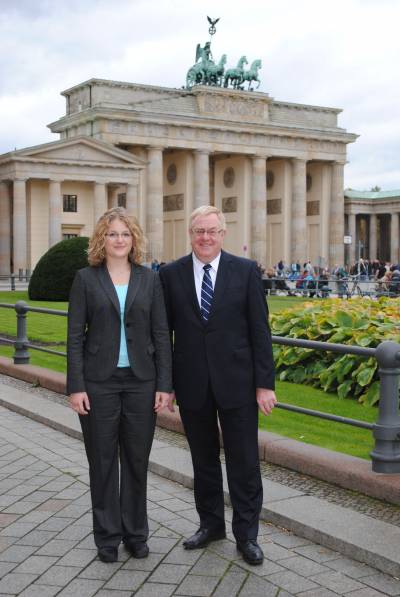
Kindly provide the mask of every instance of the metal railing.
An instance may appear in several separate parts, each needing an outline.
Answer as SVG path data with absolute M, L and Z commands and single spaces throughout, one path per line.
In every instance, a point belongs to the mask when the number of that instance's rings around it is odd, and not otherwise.
M 296 339 L 278 336 L 272 336 L 272 342 L 276 344 L 325 351 L 362 356 L 369 358 L 373 357 L 378 361 L 380 382 L 380 396 L 377 421 L 372 423 L 348 418 L 278 402 L 277 407 L 286 410 L 371 430 L 376 444 L 370 455 L 372 462 L 372 470 L 379 473 L 400 473 L 400 426 L 399 403 L 400 351 L 400 344 L 390 341 L 384 341 L 375 348 L 369 348 L 308 340 Z M 23 301 L 19 301 L 15 304 L 0 303 L 0 308 L 15 309 L 17 318 L 17 336 L 15 340 L 0 337 L 0 341 L 13 344 L 15 348 L 14 359 L 14 364 L 29 364 L 30 357 L 29 348 L 60 356 L 66 356 L 67 353 L 44 348 L 29 342 L 27 335 L 27 325 L 26 316 L 28 312 L 39 313 L 66 317 L 68 312 L 42 308 L 32 307 Z
M 17 290 L 17 286 L 26 288 L 26 285 L 29 283 L 31 275 L 30 270 L 25 270 L 25 274 L 23 269 L 21 269 L 18 274 L 14 273 L 9 275 L 0 275 L 0 289 L 6 289 L 3 287 L 6 287 L 13 291 Z

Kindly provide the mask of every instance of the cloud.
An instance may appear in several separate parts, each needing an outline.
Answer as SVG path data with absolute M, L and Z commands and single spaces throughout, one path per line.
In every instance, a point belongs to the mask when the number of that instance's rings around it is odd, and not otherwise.
M 400 188 L 399 143 L 400 134 L 398 59 L 400 55 L 400 37 L 397 30 L 400 19 L 400 3 L 396 0 L 301 0 L 282 0 L 278 3 L 267 0 L 249 0 L 244 4 L 224 0 L 196 3 L 179 0 L 72 0 L 66 2 L 47 0 L 0 0 L 0 32 L 2 43 L 0 58 L 0 108 L 5 116 L 0 124 L 0 151 L 47 141 L 52 138 L 45 125 L 64 114 L 64 101 L 59 95 L 60 91 L 93 77 L 177 87 L 184 84 L 187 70 L 195 62 L 195 44 L 209 40 L 207 15 L 221 18 L 212 41 L 213 54 L 216 59 L 227 52 L 229 67 L 234 65 L 243 53 L 250 61 L 261 57 L 263 65 L 261 90 L 279 100 L 344 108 L 338 124 L 361 137 L 349 148 L 350 163 L 345 169 L 347 186 L 364 188 L 378 184 L 384 188 Z

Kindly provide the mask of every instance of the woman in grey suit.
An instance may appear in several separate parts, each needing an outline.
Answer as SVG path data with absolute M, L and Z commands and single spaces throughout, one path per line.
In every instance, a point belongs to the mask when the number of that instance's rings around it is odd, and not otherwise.
M 99 219 L 89 243 L 88 256 L 90 266 L 77 272 L 70 294 L 68 325 L 67 391 L 72 408 L 79 414 L 89 465 L 93 517 L 94 537 L 100 559 L 105 562 L 117 561 L 120 540 L 135 558 L 148 556 L 148 525 L 146 507 L 146 492 L 148 460 L 154 433 L 156 414 L 167 404 L 171 387 L 171 357 L 170 340 L 161 285 L 157 273 L 140 265 L 143 252 L 144 238 L 138 223 L 127 216 L 123 208 L 112 208 Z

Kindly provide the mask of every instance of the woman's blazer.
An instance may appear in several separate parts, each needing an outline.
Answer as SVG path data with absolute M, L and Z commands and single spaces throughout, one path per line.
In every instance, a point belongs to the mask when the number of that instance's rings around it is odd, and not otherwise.
M 98 267 L 90 266 L 77 271 L 70 293 L 68 317 L 67 364 L 67 394 L 86 391 L 85 380 L 101 382 L 109 378 L 117 367 L 120 347 L 121 321 L 119 300 L 106 266 L 104 264 Z M 132 371 L 137 378 L 143 381 L 156 379 L 156 391 L 170 392 L 172 387 L 171 374 L 171 348 L 162 287 L 157 274 L 149 269 L 133 263 L 128 287 L 124 315 L 124 322 L 128 353 Z

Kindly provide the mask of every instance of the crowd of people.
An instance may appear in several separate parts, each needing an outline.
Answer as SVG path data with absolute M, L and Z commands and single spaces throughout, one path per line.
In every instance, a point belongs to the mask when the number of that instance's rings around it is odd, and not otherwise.
M 282 291 L 290 295 L 307 293 L 310 297 L 317 296 L 324 298 L 329 295 L 331 288 L 328 286 L 329 282 L 336 282 L 339 295 L 345 292 L 345 282 L 352 280 L 357 280 L 361 283 L 375 283 L 374 291 L 378 294 L 400 295 L 400 263 L 392 263 L 379 260 L 367 260 L 361 258 L 350 265 L 342 265 L 336 264 L 332 269 L 313 265 L 310 260 L 302 264 L 298 261 L 287 265 L 282 259 L 274 267 L 264 268 L 260 263 L 258 266 L 263 279 L 264 289 L 267 294 L 273 291 Z M 287 282 L 295 282 L 290 284 Z

